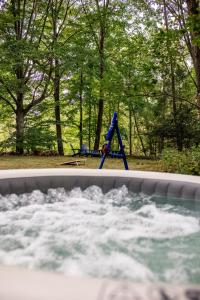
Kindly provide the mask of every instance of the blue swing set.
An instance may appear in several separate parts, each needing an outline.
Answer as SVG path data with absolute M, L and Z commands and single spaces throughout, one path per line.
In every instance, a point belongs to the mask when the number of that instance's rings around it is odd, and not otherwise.
M 105 144 L 103 148 L 103 154 L 99 168 L 100 169 L 102 169 L 106 156 L 109 156 L 117 158 L 122 158 L 123 160 L 125 169 L 128 170 L 128 165 L 126 157 L 124 150 L 124 146 L 122 142 L 122 137 L 121 139 L 120 131 L 118 125 L 117 113 L 115 111 L 111 122 L 110 127 L 107 134 L 106 135 L 106 139 L 108 142 L 108 144 Z M 115 153 L 110 151 L 112 141 L 115 131 L 116 131 L 120 148 L 119 152 L 117 152 Z

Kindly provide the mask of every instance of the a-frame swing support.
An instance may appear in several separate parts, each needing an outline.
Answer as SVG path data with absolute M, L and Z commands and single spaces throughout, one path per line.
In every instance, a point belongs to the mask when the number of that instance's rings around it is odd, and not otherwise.
M 124 146 L 122 142 L 122 137 L 121 139 L 120 131 L 118 125 L 118 121 L 117 114 L 118 113 L 114 112 L 110 127 L 107 134 L 106 135 L 106 140 L 108 141 L 108 145 L 107 143 L 106 148 L 102 157 L 99 169 L 102 169 L 103 165 L 107 155 L 109 154 L 113 137 L 115 132 L 116 131 L 120 149 L 119 153 L 117 153 L 116 152 L 115 157 L 119 158 L 123 158 L 124 165 L 126 170 L 128 170 L 128 165 L 126 157 L 124 150 Z

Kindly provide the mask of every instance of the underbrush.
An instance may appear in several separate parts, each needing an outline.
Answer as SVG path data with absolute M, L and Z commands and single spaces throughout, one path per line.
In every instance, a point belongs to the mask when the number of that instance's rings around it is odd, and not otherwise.
M 200 175 L 200 147 L 195 147 L 181 152 L 177 150 L 171 149 L 167 149 L 163 151 L 162 155 L 161 160 L 163 171 L 175 173 L 185 174 L 196 175 Z

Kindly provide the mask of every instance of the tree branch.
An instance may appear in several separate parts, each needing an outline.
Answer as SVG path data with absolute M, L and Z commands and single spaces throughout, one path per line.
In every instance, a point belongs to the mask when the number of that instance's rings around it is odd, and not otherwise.
M 192 75 L 191 71 L 190 71 L 188 66 L 184 58 L 183 60 L 182 60 L 187 70 L 189 75 L 193 82 L 196 88 L 197 88 L 197 81 L 196 83 L 195 79 Z
M 0 99 L 1 99 L 9 105 L 12 109 L 15 114 L 16 112 L 16 110 L 12 103 L 7 99 L 3 96 L 1 95 L 0 95 Z
M 25 38 L 26 40 L 28 36 L 30 31 L 31 25 L 33 18 L 34 13 L 36 9 L 37 1 L 35 0 L 33 0 L 32 8 L 28 23 L 28 25 L 25 36 Z
M 51 0 L 48 0 L 47 7 L 46 5 L 46 10 L 44 16 L 44 20 L 40 35 L 38 41 L 38 43 L 37 48 L 38 48 L 42 39 L 42 38 L 44 31 L 45 26 L 48 14 L 50 4 Z
M 26 0 L 24 0 L 23 5 L 22 17 L 21 24 L 21 38 L 23 35 L 23 30 L 24 24 L 25 12 L 26 4 Z
M 58 29 L 58 36 L 61 34 L 63 25 L 64 25 L 68 15 L 68 13 L 70 6 L 69 7 L 70 0 L 68 0 L 67 5 L 63 19 L 61 24 L 59 28 Z M 60 10 L 61 2 L 60 4 L 59 8 Z
M 100 49 L 98 39 L 94 30 L 93 29 L 91 22 L 90 23 L 89 18 L 87 18 L 91 32 L 93 36 L 95 42 L 98 50 L 100 53 Z M 86 18 L 88 14 L 84 4 L 83 1 L 84 0 L 81 0 L 82 5 Z
M 0 83 L 4 86 L 6 90 L 12 98 L 13 99 L 16 104 L 17 102 L 17 100 L 11 91 L 7 86 L 2 78 L 0 78 Z
M 26 115 L 30 110 L 30 109 L 43 101 L 46 97 L 47 90 L 49 85 L 49 81 L 50 82 L 53 69 L 52 67 L 52 63 L 51 62 L 50 71 L 49 69 L 48 80 L 47 78 L 46 83 L 43 90 L 42 94 L 37 99 L 33 98 L 31 102 L 28 104 L 24 110 L 24 114 Z

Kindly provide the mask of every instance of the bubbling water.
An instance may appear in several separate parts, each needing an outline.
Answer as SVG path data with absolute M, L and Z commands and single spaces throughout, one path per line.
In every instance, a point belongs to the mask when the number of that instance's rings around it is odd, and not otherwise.
M 133 280 L 143 282 L 151 282 L 160 281 L 178 283 L 200 283 L 200 262 L 199 258 L 200 236 L 199 211 L 183 206 L 181 201 L 176 205 L 166 199 L 158 199 L 140 194 L 133 194 L 124 186 L 104 194 L 98 186 L 91 186 L 84 190 L 76 188 L 68 192 L 63 188 L 51 189 L 45 194 L 38 190 L 28 194 L 0 196 L 0 263 L 7 265 L 16 265 L 24 267 L 57 271 L 69 275 L 79 275 Z

